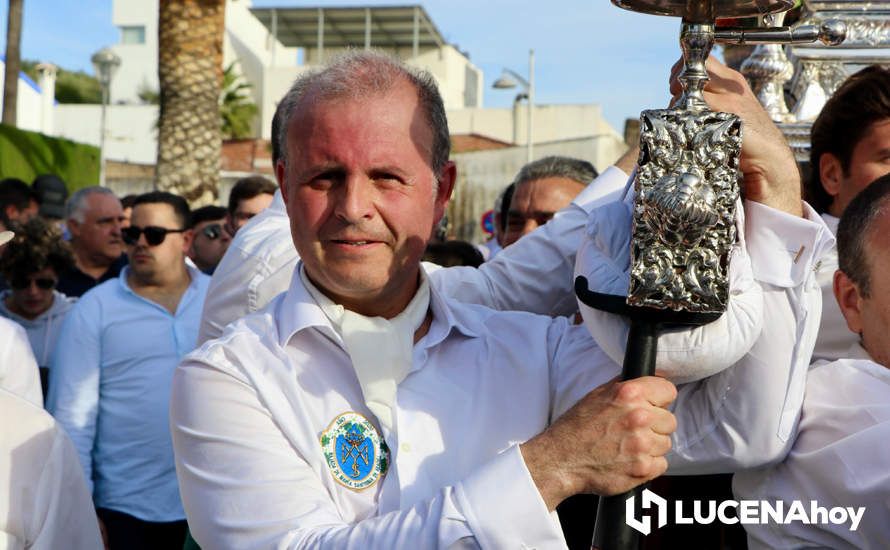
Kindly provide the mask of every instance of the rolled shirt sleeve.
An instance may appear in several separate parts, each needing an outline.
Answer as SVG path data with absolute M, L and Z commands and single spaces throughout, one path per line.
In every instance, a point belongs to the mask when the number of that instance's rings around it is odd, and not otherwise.
M 801 409 L 807 370 L 818 330 L 821 311 L 821 294 L 815 279 L 815 266 L 824 251 L 833 244 L 833 237 L 819 216 L 806 204 L 805 209 L 806 218 L 795 217 L 758 203 L 746 201 L 746 237 L 755 279 L 763 288 L 764 322 L 759 338 L 749 352 L 732 367 L 705 380 L 681 386 L 673 408 L 678 420 L 678 428 L 673 437 L 673 448 L 668 457 L 671 474 L 699 474 L 735 471 L 781 460 L 789 450 Z

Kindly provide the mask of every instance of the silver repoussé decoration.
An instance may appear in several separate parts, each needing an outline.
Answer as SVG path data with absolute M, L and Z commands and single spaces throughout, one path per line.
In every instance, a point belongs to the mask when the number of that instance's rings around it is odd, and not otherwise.
M 739 158 L 741 146 L 741 121 L 734 114 L 710 111 L 702 98 L 702 89 L 707 79 L 704 63 L 713 42 L 713 27 L 709 24 L 685 24 L 681 37 L 686 66 L 680 77 L 686 91 L 674 109 L 645 110 L 641 115 L 641 149 L 635 182 L 634 237 L 631 249 L 631 275 L 627 302 L 632 305 L 698 312 L 719 312 L 726 310 L 728 287 L 728 253 L 736 238 L 734 221 L 736 200 L 739 193 Z

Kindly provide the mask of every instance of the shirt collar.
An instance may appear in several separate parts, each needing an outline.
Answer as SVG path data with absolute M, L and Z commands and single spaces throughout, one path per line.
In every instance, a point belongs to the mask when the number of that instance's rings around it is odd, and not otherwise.
M 268 207 L 271 212 L 278 214 L 282 214 L 287 216 L 286 206 L 283 200 L 283 196 L 280 189 L 277 189 L 273 196 L 273 200 L 269 207 Z
M 434 283 L 435 277 L 430 277 L 430 302 L 433 315 L 433 319 L 428 333 L 422 341 L 427 349 L 442 342 L 452 331 L 456 330 L 468 337 L 475 338 L 484 333 L 484 328 L 479 316 L 460 308 L 452 308 L 452 299 L 442 295 Z M 425 265 L 421 265 L 429 277 L 432 271 Z
M 301 260 L 294 269 L 290 285 L 279 306 L 277 314 L 278 322 L 279 344 L 283 347 L 298 332 L 311 327 L 325 328 L 333 335 L 342 348 L 342 341 L 326 316 L 304 285 L 300 276 Z M 434 278 L 430 278 L 430 304 L 433 314 L 433 318 L 429 332 L 423 339 L 426 347 L 434 346 L 444 340 L 454 328 L 468 337 L 477 337 L 484 331 L 478 318 L 463 311 L 455 311 L 449 304 L 450 300 L 440 294 L 434 283 Z M 431 275 L 427 269 L 427 276 Z
M 190 292 L 196 288 L 200 277 L 208 277 L 196 268 L 188 263 L 184 263 L 190 277 L 190 281 L 185 293 L 183 294 L 183 298 Z M 142 298 L 130 288 L 127 279 L 130 269 L 130 265 L 125 265 L 121 270 L 118 276 L 118 281 L 122 289 L 126 292 Z
M 302 267 L 302 261 L 298 261 L 294 269 L 289 287 L 279 305 L 276 314 L 279 337 L 279 343 L 283 348 L 295 334 L 307 328 L 314 327 L 327 328 L 342 348 L 342 340 L 333 328 L 330 321 L 305 287 L 300 276 L 300 271 Z
M 838 227 L 839 222 L 839 218 L 825 212 L 820 215 L 823 220 L 833 235 L 836 235 Z

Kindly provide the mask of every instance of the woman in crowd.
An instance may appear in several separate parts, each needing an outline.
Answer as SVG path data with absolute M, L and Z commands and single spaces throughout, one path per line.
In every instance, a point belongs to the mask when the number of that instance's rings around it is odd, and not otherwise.
M 73 264 L 73 257 L 67 245 L 62 239 L 58 229 L 39 218 L 34 218 L 16 229 L 15 238 L 6 245 L 0 270 L 11 288 L 0 293 L 0 315 L 19 323 L 26 329 L 31 346 L 40 368 L 42 388 L 45 396 L 47 389 L 48 367 L 58 334 L 65 316 L 75 300 L 55 290 L 59 275 Z

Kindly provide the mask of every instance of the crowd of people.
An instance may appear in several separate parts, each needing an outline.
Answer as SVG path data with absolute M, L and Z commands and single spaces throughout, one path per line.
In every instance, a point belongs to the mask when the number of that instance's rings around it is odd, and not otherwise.
M 856 526 L 805 523 L 745 525 L 749 548 L 879 548 L 890 539 L 890 447 L 890 281 L 890 71 L 872 66 L 848 78 L 813 124 L 811 174 L 803 186 L 793 155 L 740 74 L 711 59 L 705 97 L 712 109 L 736 113 L 745 123 L 740 166 L 744 195 L 735 215 L 740 239 L 730 254 L 730 305 L 720 321 L 702 327 L 669 329 L 660 339 L 657 376 L 619 380 L 627 322 L 578 307 L 574 276 L 585 275 L 596 290 L 627 289 L 633 209 L 636 149 L 600 173 L 586 160 L 552 155 L 524 165 L 494 203 L 494 237 L 477 245 L 441 238 L 445 212 L 456 178 L 444 108 L 433 78 L 380 53 L 352 51 L 299 78 L 279 102 L 272 125 L 272 157 L 277 184 L 259 175 L 235 182 L 226 205 L 191 209 L 183 198 L 160 190 L 121 198 L 106 187 L 86 187 L 71 193 L 57 176 L 0 180 L 0 414 L 7 422 L 0 440 L 0 533 L 15 548 L 283 548 L 590 547 L 594 501 L 582 495 L 616 495 L 663 475 L 734 474 L 733 494 L 742 499 L 866 507 Z

